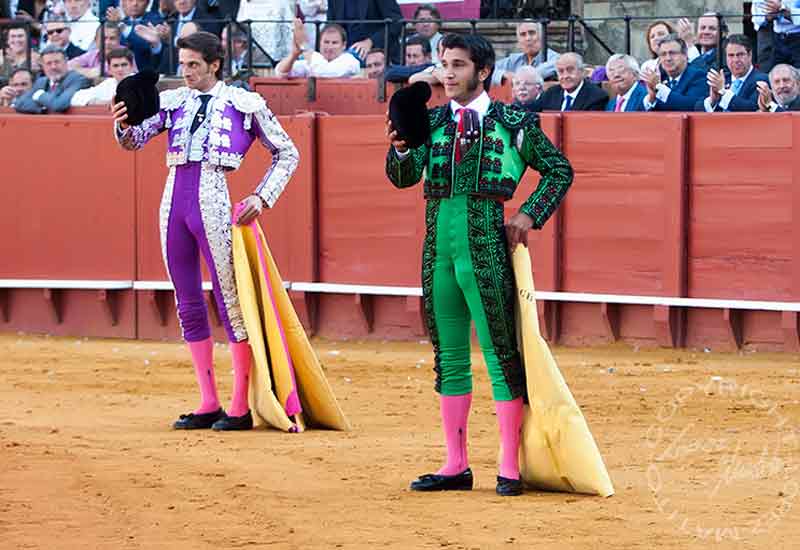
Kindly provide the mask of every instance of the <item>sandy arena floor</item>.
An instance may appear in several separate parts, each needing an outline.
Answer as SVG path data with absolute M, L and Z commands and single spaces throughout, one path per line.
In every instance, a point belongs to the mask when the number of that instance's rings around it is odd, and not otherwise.
M 528 548 L 565 550 L 575 548 L 767 548 L 771 550 L 800 548 L 800 393 L 798 356 L 633 350 L 626 346 L 587 350 L 556 348 L 555 355 L 597 439 L 618 494 L 610 498 L 533 492 L 519 498 L 499 498 L 494 493 L 497 429 L 484 366 L 476 353 L 476 397 L 470 422 L 470 455 L 478 486 L 472 493 L 416 494 L 406 489 L 411 478 L 437 468 L 443 452 L 436 397 L 432 390 L 431 353 L 427 343 L 315 342 L 337 396 L 355 428 L 349 433 L 310 431 L 300 435 L 261 430 L 246 433 L 176 432 L 168 428 L 177 415 L 194 407 L 196 395 L 188 354 L 180 344 L 2 335 L 0 339 L 0 548 L 5 549 L 309 549 Z M 230 355 L 220 346 L 217 376 L 226 401 L 230 388 Z

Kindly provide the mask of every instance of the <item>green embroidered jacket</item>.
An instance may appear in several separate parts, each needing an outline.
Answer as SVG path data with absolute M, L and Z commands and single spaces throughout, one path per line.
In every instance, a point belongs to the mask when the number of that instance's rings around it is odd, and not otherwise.
M 410 151 L 401 161 L 394 148 L 390 146 L 386 161 L 386 173 L 391 182 L 398 188 L 406 188 L 417 184 L 425 170 L 424 195 L 426 199 L 448 198 L 456 194 L 466 193 L 504 200 L 511 199 L 528 165 L 541 174 L 539 185 L 519 209 L 534 220 L 534 228 L 540 229 L 559 205 L 573 179 L 573 171 L 568 161 L 540 129 L 538 116 L 498 102 L 493 102 L 483 120 L 480 139 L 456 166 L 454 159 L 456 127 L 449 104 L 428 110 L 432 137 L 428 143 Z

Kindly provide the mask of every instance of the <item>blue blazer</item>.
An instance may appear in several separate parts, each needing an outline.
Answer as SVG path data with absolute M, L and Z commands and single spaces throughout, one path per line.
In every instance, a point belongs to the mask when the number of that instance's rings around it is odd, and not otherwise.
M 754 112 L 758 111 L 758 91 L 757 82 L 762 81 L 770 83 L 767 75 L 758 71 L 754 68 L 745 80 L 738 94 L 732 98 L 728 105 L 728 109 L 723 109 L 719 104 L 715 106 L 714 112 Z M 705 112 L 705 107 L 704 102 L 706 97 L 696 103 L 695 111 Z M 729 73 L 726 73 L 726 86 L 730 87 L 732 79 Z
M 132 29 L 127 37 L 121 37 L 121 45 L 128 47 L 134 54 L 136 65 L 139 70 L 150 69 L 157 70 L 159 66 L 160 58 L 163 52 L 167 49 L 166 45 L 162 44 L 161 52 L 153 55 L 150 44 L 138 35 Z M 137 20 L 136 24 L 141 24 L 147 26 L 148 24 L 157 25 L 164 21 L 158 13 L 146 12 L 142 17 Z M 123 22 L 127 25 L 132 25 L 132 20 L 127 16 Z
M 638 112 L 645 111 L 643 100 L 647 93 L 647 87 L 640 81 L 634 84 L 634 89 L 630 97 L 623 110 L 623 112 Z M 606 111 L 614 112 L 616 105 L 616 96 L 609 100 L 606 106 Z
M 654 110 L 659 111 L 693 111 L 697 102 L 705 98 L 708 93 L 708 86 L 706 78 L 706 72 L 687 66 L 676 87 L 672 89 L 666 102 L 656 99 Z

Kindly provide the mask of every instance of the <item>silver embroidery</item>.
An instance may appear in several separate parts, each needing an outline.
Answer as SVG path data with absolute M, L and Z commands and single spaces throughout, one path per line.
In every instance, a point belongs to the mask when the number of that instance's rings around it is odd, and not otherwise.
M 235 284 L 233 264 L 231 234 L 231 203 L 224 171 L 204 163 L 201 170 L 199 185 L 199 206 L 205 232 L 213 260 L 218 282 L 230 325 L 237 341 L 242 341 L 248 339 L 242 316 Z
M 159 134 L 165 128 L 164 123 L 165 118 L 168 118 L 167 113 L 160 111 L 160 112 L 146 119 L 139 126 L 130 126 L 123 130 L 115 124 L 114 136 L 117 141 L 124 149 L 131 150 L 136 150 L 140 149 L 151 139 Z
M 256 132 L 261 142 L 272 153 L 272 164 L 267 173 L 257 187 L 255 191 L 267 204 L 271 208 L 275 203 L 297 167 L 299 159 L 299 154 L 291 139 L 282 127 L 275 116 L 266 108 L 256 111 L 254 115 L 257 125 Z
M 159 224 L 163 261 L 169 277 L 169 271 L 167 255 L 167 234 L 173 194 L 174 184 L 176 172 L 175 168 L 170 168 L 165 184 L 159 210 Z

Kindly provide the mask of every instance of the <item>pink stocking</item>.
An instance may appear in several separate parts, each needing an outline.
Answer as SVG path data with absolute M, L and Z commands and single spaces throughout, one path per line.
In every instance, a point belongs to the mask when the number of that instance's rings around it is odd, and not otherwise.
M 509 479 L 519 479 L 519 448 L 523 414 L 523 399 L 520 397 L 510 401 L 495 401 L 496 412 L 499 424 L 502 449 L 502 459 L 499 468 L 499 475 Z
M 457 475 L 468 468 L 467 445 L 467 423 L 472 397 L 472 393 L 462 395 L 456 396 L 440 395 L 440 408 L 447 449 L 447 463 L 436 473 L 440 475 Z
M 252 354 L 248 341 L 231 342 L 230 345 L 233 361 L 234 380 L 233 381 L 233 392 L 231 404 L 228 415 L 234 417 L 244 416 L 249 410 L 248 393 Z
M 213 341 L 210 337 L 200 341 L 187 342 L 192 358 L 201 395 L 201 405 L 193 412 L 196 414 L 203 414 L 217 411 L 220 407 L 215 380 L 213 361 Z

